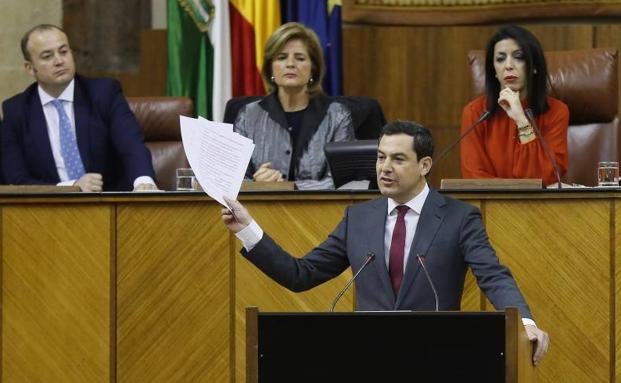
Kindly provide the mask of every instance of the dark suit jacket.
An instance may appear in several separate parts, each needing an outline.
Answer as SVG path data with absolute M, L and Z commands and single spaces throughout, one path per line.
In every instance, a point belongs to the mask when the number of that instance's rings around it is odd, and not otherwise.
M 376 259 L 358 277 L 356 283 L 356 296 L 357 310 L 434 310 L 434 300 L 432 290 L 416 259 L 417 254 L 425 255 L 427 267 L 438 293 L 440 310 L 459 310 L 466 271 L 470 267 L 480 287 L 498 310 L 512 305 L 519 308 L 523 317 L 531 318 L 531 313 L 509 270 L 500 264 L 490 244 L 478 209 L 431 190 L 422 209 L 399 294 L 394 296 L 384 254 L 384 235 L 387 210 L 387 198 L 382 198 L 348 207 L 341 222 L 325 241 L 300 260 L 290 256 L 266 234 L 249 253 L 242 249 L 242 254 L 269 276 L 282 285 L 294 291 L 306 290 L 337 276 L 350 266 L 354 273 L 362 266 L 369 252 L 376 253 Z
M 102 173 L 104 182 L 104 190 L 132 190 L 135 178 L 142 176 L 155 177 L 149 150 L 145 147 L 142 132 L 122 93 L 120 85 L 116 80 L 103 78 L 93 79 L 75 76 L 74 109 L 77 141 L 80 153 L 87 173 L 91 172 Z M 0 134 L 2 165 L 5 181 L 11 184 L 55 184 L 60 182 L 50 144 L 46 122 L 35 82 L 23 92 L 3 102 L 4 121 Z

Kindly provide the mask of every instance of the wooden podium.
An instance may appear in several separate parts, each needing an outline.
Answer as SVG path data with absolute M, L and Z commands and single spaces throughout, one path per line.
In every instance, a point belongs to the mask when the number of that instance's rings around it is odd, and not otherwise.
M 517 309 L 509 308 L 504 312 L 406 312 L 300 313 L 260 313 L 256 307 L 248 307 L 246 311 L 246 382 L 316 382 L 320 381 L 453 382 L 536 382 L 536 371 L 532 364 L 532 347 L 528 340 Z

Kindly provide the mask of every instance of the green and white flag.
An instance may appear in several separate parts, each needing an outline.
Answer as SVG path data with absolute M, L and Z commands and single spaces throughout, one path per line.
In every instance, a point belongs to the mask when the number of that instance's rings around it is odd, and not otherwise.
M 168 0 L 168 63 L 167 94 L 171 96 L 188 96 L 194 100 L 196 114 L 217 121 L 222 121 L 225 104 L 231 97 L 231 62 L 229 8 L 228 0 Z

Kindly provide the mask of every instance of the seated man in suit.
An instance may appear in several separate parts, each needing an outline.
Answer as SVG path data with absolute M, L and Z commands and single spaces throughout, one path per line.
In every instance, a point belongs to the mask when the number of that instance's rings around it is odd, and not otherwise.
M 376 165 L 378 186 L 384 197 L 348 207 L 341 222 L 325 241 L 301 259 L 290 256 L 263 231 L 238 201 L 226 200 L 232 210 L 222 209 L 222 221 L 241 241 L 244 247 L 242 254 L 276 282 L 294 291 L 307 290 L 339 275 L 349 266 L 355 274 L 365 264 L 369 251 L 377 255 L 377 259 L 358 275 L 356 282 L 356 310 L 431 310 L 436 303 L 428 282 L 417 261 L 420 254 L 426 258 L 425 263 L 436 287 L 440 310 L 459 310 L 466 270 L 470 267 L 480 287 L 498 310 L 513 305 L 520 309 L 528 336 L 536 345 L 533 361 L 537 365 L 548 350 L 548 335 L 535 325 L 528 307 L 509 270 L 500 263 L 489 241 L 477 208 L 445 196 L 428 187 L 425 177 L 432 166 L 433 142 L 430 131 L 414 122 L 394 122 L 384 127 L 380 138 Z
M 25 68 L 37 81 L 21 93 L 3 102 L 4 121 L 0 133 L 2 164 L 5 181 L 10 184 L 41 184 L 78 185 L 82 191 L 97 192 L 104 190 L 143 190 L 156 189 L 150 152 L 145 146 L 141 130 L 124 97 L 117 81 L 110 79 L 89 79 L 76 75 L 73 56 L 67 37 L 62 29 L 53 25 L 39 25 L 28 31 L 22 39 L 21 46 L 25 61 Z

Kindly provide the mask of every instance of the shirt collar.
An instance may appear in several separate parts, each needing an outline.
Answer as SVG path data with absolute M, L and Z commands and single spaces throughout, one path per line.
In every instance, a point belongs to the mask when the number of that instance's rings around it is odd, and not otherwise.
M 421 214 L 422 208 L 425 202 L 430 190 L 426 182 L 423 189 L 418 195 L 404 204 L 400 204 L 391 198 L 388 198 L 388 213 L 389 215 L 394 211 L 397 206 L 401 205 L 405 205 L 415 212 L 419 215 Z
M 74 79 L 72 79 L 63 92 L 59 96 L 58 98 L 55 98 L 50 95 L 38 84 L 38 92 L 42 105 L 45 105 L 57 99 L 64 101 L 73 102 L 74 98 Z

